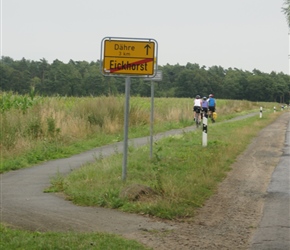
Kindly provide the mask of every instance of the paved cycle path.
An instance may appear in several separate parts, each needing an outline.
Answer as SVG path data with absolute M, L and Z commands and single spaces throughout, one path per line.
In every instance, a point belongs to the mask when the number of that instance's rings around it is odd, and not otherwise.
M 66 158 L 49 161 L 32 167 L 10 172 L 0 175 L 0 222 L 10 224 L 24 229 L 40 231 L 95 231 L 122 234 L 131 233 L 137 230 L 169 230 L 174 228 L 169 224 L 160 222 L 151 218 L 133 214 L 124 213 L 116 210 L 97 207 L 85 207 L 77 206 L 53 193 L 44 193 L 44 190 L 50 186 L 50 180 L 58 174 L 64 175 L 69 173 L 73 170 L 87 163 L 94 162 L 98 156 L 106 157 L 117 152 L 123 153 L 124 142 L 119 142 L 113 144 L 95 148 L 86 152 Z M 195 130 L 196 126 L 192 126 L 182 129 L 177 129 L 154 135 L 155 141 L 165 137 Z M 150 136 L 141 138 L 129 139 L 128 144 L 137 147 L 149 144 Z

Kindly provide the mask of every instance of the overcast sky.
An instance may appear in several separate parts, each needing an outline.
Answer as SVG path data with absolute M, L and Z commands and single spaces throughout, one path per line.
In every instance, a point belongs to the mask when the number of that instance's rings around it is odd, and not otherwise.
M 101 42 L 104 37 L 154 38 L 158 44 L 158 65 L 175 64 L 185 65 L 189 62 L 208 67 L 215 66 L 221 66 L 226 69 L 231 67 L 250 71 L 257 69 L 269 74 L 271 71 L 289 73 L 288 58 L 288 28 L 285 16 L 281 11 L 284 0 L 148 0 L 144 1 L 130 0 L 5 0 L 1 0 L 1 55 L 10 57 L 15 60 L 25 59 L 38 61 L 45 58 L 50 64 L 56 59 L 66 63 L 71 59 L 75 61 L 95 61 L 100 60 Z

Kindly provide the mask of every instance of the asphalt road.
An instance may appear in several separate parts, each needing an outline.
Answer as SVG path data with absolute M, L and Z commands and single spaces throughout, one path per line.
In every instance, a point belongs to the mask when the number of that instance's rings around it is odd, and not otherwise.
M 251 250 L 290 250 L 290 121 L 289 119 L 287 130 L 285 136 L 285 142 L 284 147 L 282 150 L 282 155 L 279 162 L 272 175 L 271 181 L 268 187 L 266 199 L 263 212 L 263 216 L 258 228 L 255 233 L 253 238 Z

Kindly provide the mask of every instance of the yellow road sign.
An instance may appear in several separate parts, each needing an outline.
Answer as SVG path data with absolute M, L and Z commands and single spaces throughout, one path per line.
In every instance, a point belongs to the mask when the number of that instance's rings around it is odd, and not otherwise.
M 111 40 L 105 40 L 104 51 L 105 56 L 120 57 L 131 58 L 135 57 L 136 58 L 154 58 L 155 46 L 155 42 L 133 41 Z
M 151 41 L 145 41 L 119 40 L 115 40 L 109 39 L 104 41 L 104 46 L 103 53 L 104 51 L 103 62 L 103 74 L 118 74 L 141 75 L 154 75 L 154 66 L 156 61 L 155 52 L 155 42 Z

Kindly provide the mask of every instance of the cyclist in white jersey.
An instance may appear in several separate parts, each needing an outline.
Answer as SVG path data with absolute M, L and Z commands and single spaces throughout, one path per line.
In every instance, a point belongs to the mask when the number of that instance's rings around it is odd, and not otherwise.
M 196 116 L 196 113 L 199 114 L 199 117 L 201 113 L 201 108 L 202 100 L 201 100 L 199 95 L 198 94 L 194 100 L 193 110 L 194 112 L 194 120 Z M 198 119 L 200 120 L 202 118 Z

